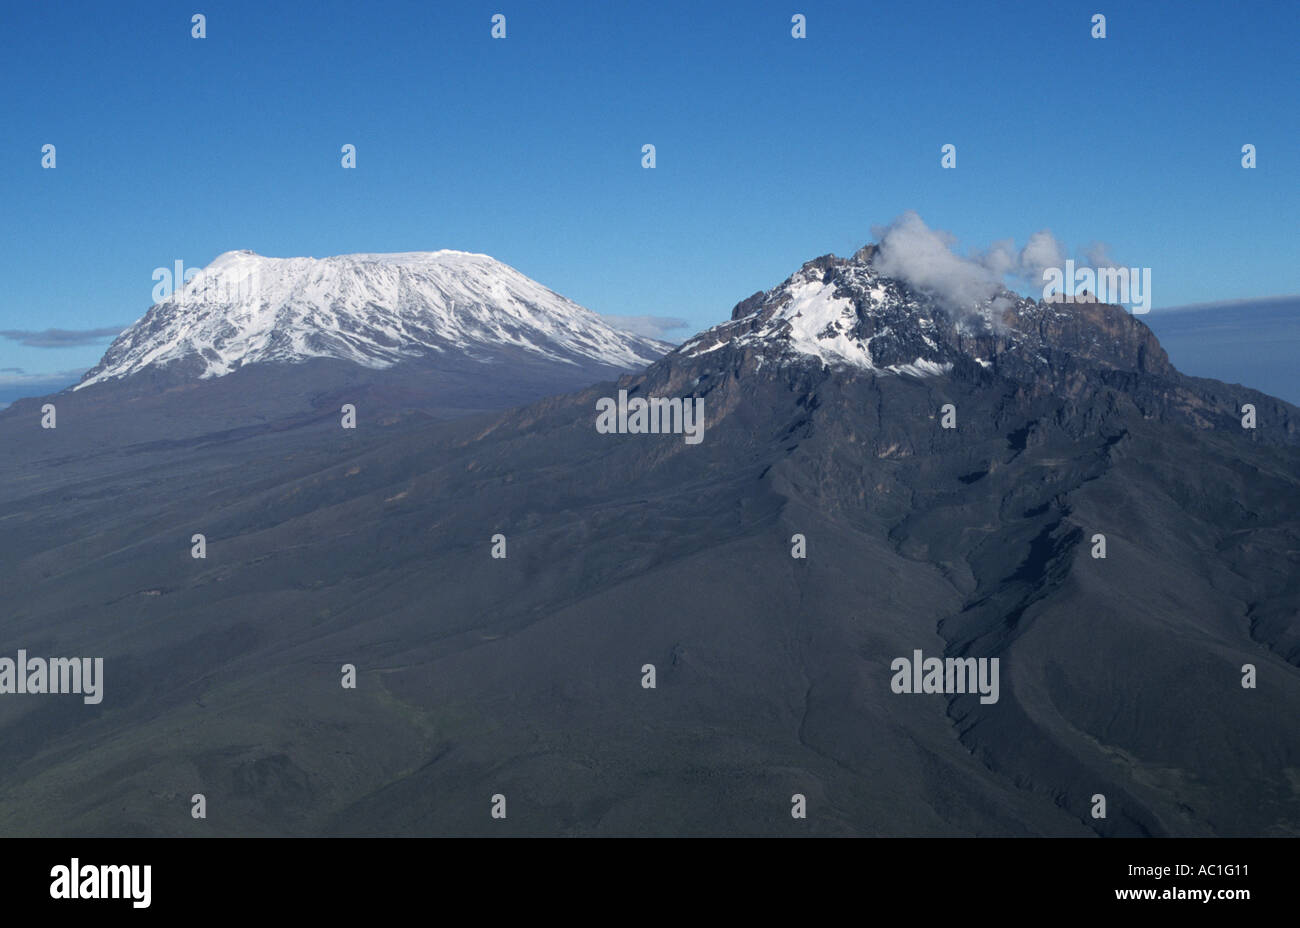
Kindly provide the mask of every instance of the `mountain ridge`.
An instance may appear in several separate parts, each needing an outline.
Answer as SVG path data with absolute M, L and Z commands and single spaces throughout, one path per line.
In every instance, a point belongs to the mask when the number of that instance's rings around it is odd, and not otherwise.
M 1269 427 L 1250 431 L 1249 438 L 1269 443 L 1300 444 L 1300 408 L 1252 388 L 1184 375 L 1173 366 L 1155 334 L 1140 318 L 1120 306 L 1092 300 L 1070 302 L 1035 300 L 1004 289 L 981 302 L 959 307 L 915 285 L 880 273 L 874 266 L 881 247 L 873 244 L 859 249 L 851 259 L 828 254 L 808 261 L 782 283 L 737 302 L 728 320 L 690 338 L 641 372 L 620 379 L 621 386 L 643 383 L 662 394 L 694 394 L 698 388 L 714 389 L 728 378 L 741 380 L 771 369 L 803 368 L 840 378 L 908 375 L 927 379 L 952 378 L 974 385 L 1004 378 L 1027 389 L 1078 400 L 1092 388 L 1107 388 L 1135 403 L 1143 415 L 1162 416 L 1196 428 L 1241 429 L 1242 405 L 1249 402 Z

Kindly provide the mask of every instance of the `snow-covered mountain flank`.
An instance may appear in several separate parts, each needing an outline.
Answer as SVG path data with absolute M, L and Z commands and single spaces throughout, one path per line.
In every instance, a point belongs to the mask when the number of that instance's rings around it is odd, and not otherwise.
M 382 369 L 406 360 L 445 357 L 489 362 L 507 353 L 579 368 L 640 369 L 666 352 L 670 345 L 615 329 L 596 314 L 486 255 L 444 250 L 393 254 L 355 254 L 324 258 L 269 258 L 245 250 L 223 253 L 174 294 L 153 306 L 111 344 L 99 364 L 86 373 L 78 388 L 155 369 L 200 379 L 221 377 L 249 364 L 331 358 Z

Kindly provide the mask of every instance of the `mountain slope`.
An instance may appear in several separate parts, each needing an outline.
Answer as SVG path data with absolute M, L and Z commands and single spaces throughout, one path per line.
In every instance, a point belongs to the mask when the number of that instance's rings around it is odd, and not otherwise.
M 0 649 L 105 656 L 105 704 L 0 700 L 2 833 L 231 834 L 1300 835 L 1300 477 L 1294 407 L 1246 389 L 1184 377 L 1169 367 L 1143 325 L 1114 306 L 1005 303 L 978 323 L 853 259 L 830 259 L 738 307 L 734 319 L 631 376 L 507 412 L 431 424 L 417 419 L 233 436 L 227 442 L 178 446 L 96 478 L 50 463 L 1 482 L 0 582 L 13 593 Z M 895 694 L 890 661 L 919 649 L 928 655 L 1000 659 L 1001 698 L 988 706 L 969 694 Z M 676 434 L 598 434 L 595 404 L 623 389 L 632 397 L 699 397 L 708 426 L 699 445 Z M 786 298 L 829 274 L 853 311 L 813 330 L 809 338 L 877 337 L 861 364 L 790 346 Z M 865 299 L 879 285 L 918 311 Z M 189 818 L 191 793 L 207 795 L 209 820 Z M 208 558 L 189 557 L 193 531 L 208 533 Z M 1257 405 L 1259 428 L 1241 429 L 1240 404 Z M 790 818 L 791 794 L 808 797 L 808 820 Z M 508 796 L 508 819 L 489 817 L 492 794 Z M 342 664 L 357 666 L 357 689 L 339 686 Z M 507 536 L 508 557 L 491 558 L 493 534 Z M 1241 687 L 1243 664 L 1257 667 L 1258 688 Z M 1107 557 L 1091 557 L 1095 533 L 1107 535 Z M 806 537 L 807 558 L 791 558 L 793 535 Z M 956 408 L 957 428 L 940 427 L 943 405 Z M 657 687 L 642 688 L 644 664 L 656 665 Z M 1107 797 L 1107 817 L 1092 817 L 1095 794 Z

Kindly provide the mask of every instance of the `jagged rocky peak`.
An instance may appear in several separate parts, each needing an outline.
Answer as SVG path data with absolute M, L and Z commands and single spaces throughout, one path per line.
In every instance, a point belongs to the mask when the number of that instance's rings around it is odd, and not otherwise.
M 414 358 L 454 357 L 488 361 L 508 351 L 563 365 L 633 370 L 652 362 L 671 346 L 612 328 L 603 318 L 487 255 L 451 250 L 386 254 L 354 254 L 323 258 L 271 258 L 240 250 L 223 253 L 178 291 L 158 303 L 111 344 L 100 363 L 86 374 L 79 387 L 153 370 L 200 379 L 222 376 L 248 364 L 267 362 L 295 363 L 315 358 L 336 358 L 371 368 L 382 368 Z
M 855 263 L 866 264 L 870 264 L 878 250 L 878 246 L 873 243 L 868 243 L 855 252 L 851 260 Z
M 1027 376 L 1070 358 L 1072 364 L 1149 372 L 1170 372 L 1169 360 L 1149 329 L 1122 307 L 1089 301 L 1045 303 L 1002 289 L 964 306 L 880 270 L 881 247 L 868 243 L 847 259 L 830 254 L 810 260 L 777 287 L 753 294 L 733 307 L 730 320 L 685 342 L 674 355 L 697 359 L 722 350 L 746 352 L 755 356 L 755 364 L 811 364 L 879 373 L 940 376 L 960 365 L 975 365 L 1015 376 Z

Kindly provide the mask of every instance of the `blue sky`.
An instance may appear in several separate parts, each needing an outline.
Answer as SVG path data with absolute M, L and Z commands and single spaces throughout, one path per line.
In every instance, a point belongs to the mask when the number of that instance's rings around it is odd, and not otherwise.
M 281 256 L 455 248 L 488 253 L 600 313 L 682 317 L 678 338 L 725 318 L 734 303 L 825 252 L 849 253 L 906 209 L 957 236 L 963 250 L 1048 229 L 1073 249 L 1104 240 L 1118 262 L 1152 268 L 1155 307 L 1299 292 L 1300 132 L 1297 122 L 1300 3 L 838 3 L 560 2 L 272 4 L 194 0 L 189 3 L 13 3 L 0 6 L 0 219 L 1 224 L 0 366 L 35 374 L 82 369 L 96 362 L 107 340 L 59 348 L 26 346 L 14 332 L 103 329 L 132 322 L 148 308 L 156 266 L 201 266 L 231 248 Z M 958 168 L 940 169 L 940 145 L 957 145 Z M 1090 38 L 1092 13 L 1107 14 L 1107 39 Z M 207 15 L 207 39 L 189 37 L 193 12 Z M 490 17 L 506 14 L 508 38 L 490 39 Z M 357 170 L 339 167 L 344 143 L 357 145 Z M 808 39 L 790 38 L 794 12 L 806 14 Z M 45 143 L 57 145 L 57 169 L 39 166 Z M 1245 142 L 1258 148 L 1257 169 L 1239 165 Z M 644 142 L 657 147 L 656 169 L 640 167 Z

